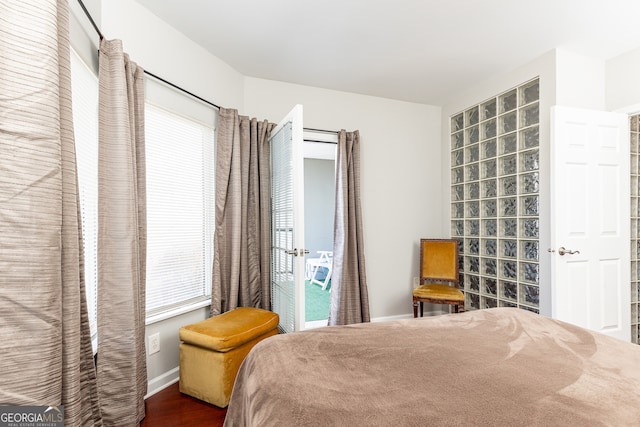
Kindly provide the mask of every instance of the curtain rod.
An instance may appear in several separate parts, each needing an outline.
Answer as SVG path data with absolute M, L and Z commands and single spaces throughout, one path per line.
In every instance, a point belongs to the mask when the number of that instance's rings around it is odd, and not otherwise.
M 218 109 L 222 108 L 216 104 L 209 101 L 179 86 L 144 69 L 144 73 L 162 82 L 207 104 Z M 88 18 L 91 24 L 98 35 L 101 41 L 105 38 L 91 15 L 82 0 L 77 0 L 87 18 Z

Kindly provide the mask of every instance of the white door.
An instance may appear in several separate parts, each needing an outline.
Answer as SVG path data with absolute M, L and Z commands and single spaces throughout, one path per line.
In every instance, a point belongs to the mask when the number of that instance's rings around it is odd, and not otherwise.
M 552 317 L 624 340 L 630 342 L 630 193 L 628 116 L 623 114 L 553 106 L 551 114 L 551 148 L 552 157 L 551 190 L 551 225 Z
M 271 231 L 272 236 L 271 287 L 272 310 L 280 316 L 279 330 L 286 333 L 304 329 L 304 314 L 305 310 L 304 287 L 304 182 L 302 106 L 298 104 L 273 130 L 270 137 L 271 153 L 272 226 Z

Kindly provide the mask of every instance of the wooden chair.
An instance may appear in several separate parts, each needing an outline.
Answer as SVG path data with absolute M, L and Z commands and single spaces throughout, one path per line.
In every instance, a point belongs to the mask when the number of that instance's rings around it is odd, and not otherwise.
M 413 291 L 413 315 L 417 318 L 418 304 L 420 305 L 420 317 L 423 317 L 423 302 L 454 305 L 454 310 L 457 314 L 460 305 L 464 308 L 464 294 L 459 289 L 458 256 L 458 241 L 451 239 L 420 239 L 420 286 Z

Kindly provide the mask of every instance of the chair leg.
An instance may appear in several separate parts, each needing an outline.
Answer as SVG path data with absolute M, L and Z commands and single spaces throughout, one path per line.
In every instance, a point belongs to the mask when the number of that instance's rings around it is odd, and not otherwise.
M 417 318 L 418 301 L 413 301 L 413 317 L 416 318 Z
M 454 307 L 454 313 L 458 313 L 459 312 L 459 308 L 458 304 L 455 304 Z
M 420 306 L 420 317 L 423 317 L 424 305 L 423 301 L 421 301 L 419 302 Z

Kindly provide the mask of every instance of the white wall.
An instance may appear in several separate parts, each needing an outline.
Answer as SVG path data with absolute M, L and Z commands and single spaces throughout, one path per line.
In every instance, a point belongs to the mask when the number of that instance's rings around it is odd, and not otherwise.
M 243 100 L 243 76 L 225 63 L 151 13 L 145 8 L 133 0 L 103 0 L 101 12 L 101 29 L 106 39 L 121 39 L 125 50 L 133 61 L 148 71 L 218 105 L 241 109 Z
M 412 311 L 411 299 L 412 279 L 418 272 L 418 242 L 421 237 L 443 237 L 446 231 L 441 228 L 442 194 L 439 189 L 441 172 L 440 109 L 436 107 L 253 78 L 245 78 L 245 114 L 277 122 L 296 104 L 304 105 L 304 127 L 331 130 L 359 130 L 361 137 L 361 185 L 367 280 L 372 318 L 407 315 Z
M 640 84 L 637 77 L 640 76 L 640 48 L 638 48 L 607 61 L 606 66 L 606 109 L 612 111 L 622 111 L 628 113 L 637 113 L 640 109 Z

